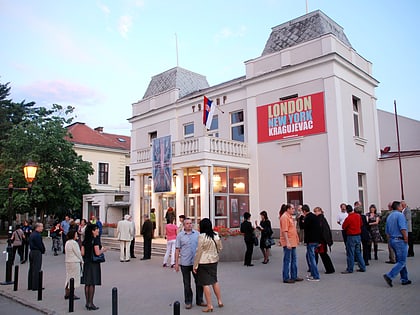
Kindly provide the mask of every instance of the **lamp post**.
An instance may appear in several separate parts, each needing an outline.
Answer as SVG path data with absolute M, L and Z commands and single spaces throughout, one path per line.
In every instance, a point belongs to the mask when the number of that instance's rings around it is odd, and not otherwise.
M 32 186 L 33 182 L 35 179 L 38 168 L 37 164 L 29 160 L 25 165 L 23 170 L 26 182 L 28 183 L 28 187 L 24 188 L 15 188 L 13 184 L 13 178 L 10 178 L 7 190 L 8 190 L 8 197 L 9 201 L 8 206 L 8 236 L 6 252 L 7 253 L 6 262 L 6 271 L 5 282 L 0 283 L 0 284 L 5 285 L 13 284 L 12 277 L 13 256 L 12 240 L 11 239 L 13 232 L 12 224 L 13 220 L 13 209 L 12 205 L 13 201 L 13 191 L 15 190 L 28 191 L 29 196 L 31 194 Z

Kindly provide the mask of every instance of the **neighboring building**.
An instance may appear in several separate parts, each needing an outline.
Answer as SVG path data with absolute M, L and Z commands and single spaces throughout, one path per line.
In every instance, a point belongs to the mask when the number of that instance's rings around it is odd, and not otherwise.
M 89 181 L 95 193 L 89 194 L 83 196 L 83 218 L 87 219 L 94 215 L 100 218 L 102 222 L 117 223 L 125 214 L 129 212 L 129 199 L 130 173 L 129 169 L 130 157 L 130 137 L 126 136 L 106 133 L 103 132 L 103 127 L 99 127 L 92 129 L 83 123 L 77 122 L 66 127 L 71 135 L 68 140 L 74 144 L 74 148 L 77 154 L 82 156 L 83 160 L 91 162 L 94 170 L 93 174 L 89 176 Z
M 266 210 L 275 229 L 279 227 L 278 212 L 282 203 L 306 204 L 322 207 L 333 229 L 338 229 L 335 218 L 341 202 L 351 203 L 360 199 L 365 207 L 372 203 L 380 204 L 378 161 L 380 154 L 375 89 L 378 82 L 372 75 L 372 65 L 354 50 L 341 27 L 321 11 L 315 11 L 273 28 L 261 56 L 245 62 L 246 75 L 218 85 L 210 87 L 203 76 L 179 67 L 174 68 L 153 77 L 143 98 L 133 105 L 130 121 L 132 125 L 131 172 L 134 179 L 130 194 L 131 210 L 136 222 L 153 207 L 157 209 L 159 233 L 163 233 L 166 208 L 172 205 L 178 215 L 183 213 L 197 223 L 204 217 L 208 217 L 217 225 L 238 227 L 245 211 L 251 212 L 256 220 L 261 210 Z M 161 174 L 152 167 L 152 159 L 158 159 L 157 139 L 161 140 L 161 146 L 166 145 L 172 159 Z M 216 108 L 211 126 L 208 131 L 203 124 L 204 96 L 212 100 Z M 156 181 L 172 179 L 171 189 L 164 192 L 156 192 Z M 164 141 L 166 136 L 170 136 L 170 146 Z

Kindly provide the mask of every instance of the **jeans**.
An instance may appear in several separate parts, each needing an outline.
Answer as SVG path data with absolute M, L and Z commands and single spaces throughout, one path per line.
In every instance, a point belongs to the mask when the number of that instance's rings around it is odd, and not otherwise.
M 320 244 L 316 243 L 311 243 L 307 244 L 306 258 L 308 263 L 308 265 L 311 275 L 314 279 L 319 279 L 319 274 L 315 258 L 315 250 L 318 246 Z
M 191 286 L 191 274 L 193 274 L 194 282 L 195 280 L 196 294 L 196 304 L 200 305 L 201 304 L 203 303 L 203 287 L 197 284 L 197 276 L 193 271 L 193 266 L 184 266 L 180 265 L 181 270 L 183 279 L 184 291 L 184 296 L 185 304 L 192 304 L 193 296 L 193 294 Z
M 361 253 L 361 236 L 359 235 L 347 235 L 346 249 L 347 251 L 347 271 L 351 273 L 352 272 L 353 272 L 355 258 L 357 259 L 359 266 L 360 270 L 365 271 L 366 269 L 365 263 Z
M 297 277 L 297 262 L 296 247 L 289 249 L 285 246 L 283 249 L 284 256 L 283 259 L 283 281 L 286 281 L 290 279 L 294 281 Z
M 404 283 L 408 281 L 408 274 L 406 266 L 406 261 L 408 250 L 408 244 L 406 243 L 402 240 L 391 239 L 390 244 L 395 253 L 396 259 L 396 263 L 389 273 L 387 273 L 387 276 L 392 279 L 396 277 L 399 273 L 401 278 L 401 282 Z

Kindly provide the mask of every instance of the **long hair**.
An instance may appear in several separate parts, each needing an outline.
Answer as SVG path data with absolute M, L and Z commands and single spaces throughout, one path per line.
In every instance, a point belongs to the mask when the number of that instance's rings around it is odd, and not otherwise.
M 205 218 L 201 220 L 199 225 L 200 229 L 200 233 L 205 233 L 208 238 L 214 239 L 215 232 L 213 230 L 211 221 L 207 218 Z
M 377 212 L 377 209 L 375 205 L 376 204 L 371 204 L 369 207 L 369 211 L 370 213 L 370 209 L 373 208 L 374 210 L 374 214 L 378 213 Z
M 263 216 L 264 220 L 267 221 L 268 220 L 268 216 L 266 210 L 265 212 L 264 210 L 260 212 L 260 215 Z
M 87 224 L 85 232 L 85 236 L 84 243 L 89 244 L 91 244 L 93 240 L 93 236 L 92 232 L 99 228 L 98 227 L 96 224 L 89 224 L 91 223 Z
M 289 204 L 282 204 L 281 208 L 279 212 L 280 217 L 287 211 L 288 207 L 288 205 L 291 205 Z

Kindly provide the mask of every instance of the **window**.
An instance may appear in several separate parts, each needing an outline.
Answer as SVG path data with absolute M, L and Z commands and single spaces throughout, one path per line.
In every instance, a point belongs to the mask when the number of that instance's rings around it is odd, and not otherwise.
M 361 201 L 362 207 L 364 207 L 365 193 L 365 189 L 366 175 L 363 173 L 358 173 L 358 196 L 360 203 Z
M 194 136 L 194 123 L 189 123 L 184 125 L 184 138 L 189 138 Z
M 216 115 L 214 115 L 212 121 L 209 132 L 208 133 L 209 136 L 218 137 L 219 137 L 218 126 L 218 116 Z
M 295 173 L 293 174 L 286 174 L 285 177 L 286 187 L 286 191 L 287 203 L 293 204 L 296 209 L 298 205 L 303 205 L 303 195 L 302 174 L 300 173 Z
M 153 142 L 154 141 L 152 140 L 157 138 L 157 131 L 152 131 L 154 132 L 150 132 L 149 135 L 149 143 L 151 146 Z
M 354 96 L 352 97 L 353 109 L 353 113 L 354 131 L 354 136 L 359 137 L 361 136 L 360 123 L 360 99 L 359 99 Z
M 231 113 L 231 134 L 232 140 L 234 140 L 244 142 L 244 116 L 243 111 L 239 111 Z
M 98 180 L 98 184 L 103 184 L 107 185 L 108 184 L 109 170 L 109 164 L 107 163 L 99 163 Z
M 129 166 L 126 166 L 125 169 L 125 186 L 130 186 L 130 170 Z

